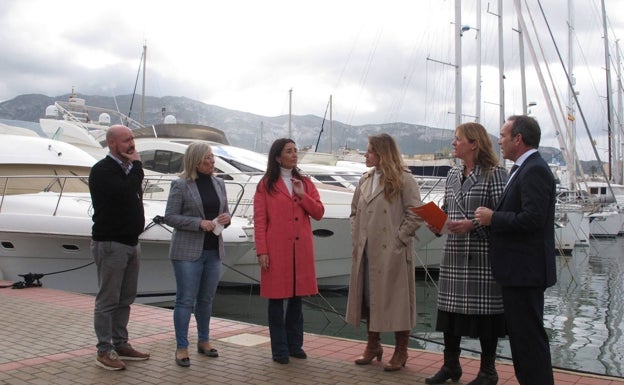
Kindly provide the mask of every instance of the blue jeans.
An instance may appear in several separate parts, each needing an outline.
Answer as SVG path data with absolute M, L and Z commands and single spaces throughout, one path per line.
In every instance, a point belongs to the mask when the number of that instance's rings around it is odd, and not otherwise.
M 116 349 L 126 348 L 128 341 L 128 335 L 127 326 L 130 314 L 130 305 L 134 302 L 137 292 L 138 278 L 140 261 L 140 245 L 131 246 L 111 241 L 91 241 L 91 252 L 97 267 L 98 284 L 99 288 L 95 298 L 94 315 L 94 327 L 98 342 L 96 346 L 99 354 Z
M 219 257 L 218 250 L 204 250 L 196 261 L 172 260 L 173 267 L 176 280 L 176 296 L 173 315 L 177 349 L 189 348 L 188 332 L 191 314 L 194 311 L 198 335 L 198 343 L 209 341 L 209 327 L 213 301 L 219 282 L 222 263 Z
M 297 296 L 286 299 L 286 314 L 284 317 L 284 310 L 283 299 L 268 299 L 268 317 L 272 354 L 273 358 L 280 358 L 287 357 L 292 353 L 298 353 L 302 351 L 303 341 L 303 324 L 304 322 L 302 310 L 302 298 Z

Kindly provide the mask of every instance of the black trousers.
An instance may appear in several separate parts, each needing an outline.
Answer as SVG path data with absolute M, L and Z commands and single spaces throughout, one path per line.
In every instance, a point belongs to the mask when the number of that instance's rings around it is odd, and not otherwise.
M 544 297 L 544 288 L 534 287 L 503 287 L 502 292 L 506 321 L 515 373 L 518 381 L 521 385 L 554 385 L 551 357 L 548 337 L 543 325 Z

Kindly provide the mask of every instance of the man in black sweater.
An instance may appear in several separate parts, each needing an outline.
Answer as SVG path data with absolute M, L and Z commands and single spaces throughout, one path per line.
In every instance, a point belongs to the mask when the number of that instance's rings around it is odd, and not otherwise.
M 130 313 L 130 305 L 134 302 L 137 292 L 140 252 L 138 237 L 143 231 L 145 222 L 141 188 L 144 175 L 139 154 L 135 149 L 134 136 L 128 127 L 121 125 L 114 125 L 108 129 L 106 139 L 110 153 L 92 167 L 89 178 L 89 186 L 94 210 L 93 219 L 91 251 L 97 268 L 99 290 L 95 298 L 94 321 L 95 332 L 98 339 L 96 365 L 108 370 L 125 370 L 124 360 L 147 360 L 150 354 L 137 351 L 129 344 L 127 327 Z

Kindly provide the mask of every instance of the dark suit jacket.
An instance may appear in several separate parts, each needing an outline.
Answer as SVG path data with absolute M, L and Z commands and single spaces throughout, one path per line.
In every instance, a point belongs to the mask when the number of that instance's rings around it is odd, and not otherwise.
M 528 287 L 550 287 L 556 282 L 556 270 L 554 236 L 555 192 L 555 180 L 548 165 L 537 152 L 528 157 L 518 169 L 507 186 L 494 210 L 491 223 L 490 254 L 493 274 L 497 282 L 503 286 Z

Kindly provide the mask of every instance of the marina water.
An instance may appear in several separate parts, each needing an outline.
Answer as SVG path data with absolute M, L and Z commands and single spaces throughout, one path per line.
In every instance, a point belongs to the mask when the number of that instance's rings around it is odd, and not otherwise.
M 545 293 L 545 325 L 550 338 L 553 366 L 558 368 L 624 377 L 624 237 L 620 236 L 616 238 L 592 239 L 589 247 L 576 248 L 571 255 L 557 257 L 558 282 Z M 346 308 L 347 290 L 322 291 L 318 296 L 307 298 L 304 306 L 305 332 L 362 340 L 366 339 L 365 325 L 355 328 L 345 323 L 343 317 Z M 435 331 L 437 290 L 436 277 L 419 272 L 416 282 L 417 300 L 417 324 L 411 334 L 410 347 L 429 350 L 442 351 L 442 334 Z M 262 325 L 267 325 L 266 314 L 267 301 L 258 296 L 258 285 L 251 285 L 237 288 L 219 287 L 213 308 L 213 316 Z M 479 340 L 462 338 L 462 355 L 478 355 Z M 511 359 L 508 339 L 499 341 L 498 354 L 500 360 Z M 393 333 L 382 333 L 382 343 L 394 345 Z

